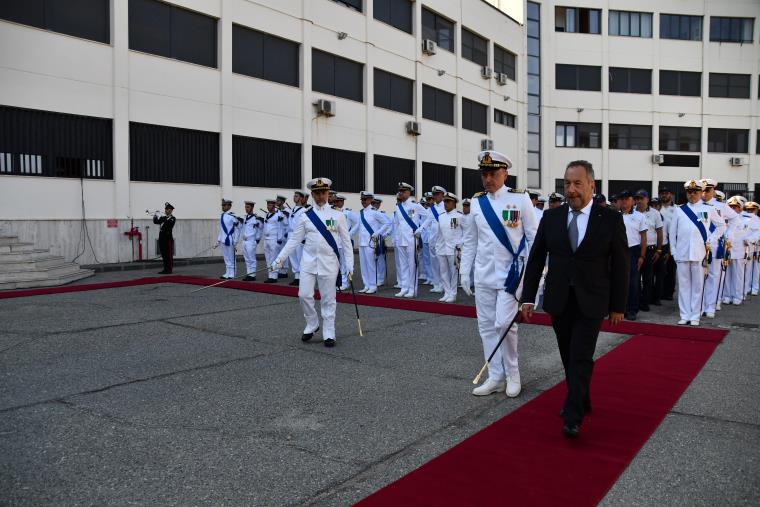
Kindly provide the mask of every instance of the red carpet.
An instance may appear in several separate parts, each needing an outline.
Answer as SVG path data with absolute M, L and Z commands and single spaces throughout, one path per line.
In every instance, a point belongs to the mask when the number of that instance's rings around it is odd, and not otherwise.
M 560 432 L 561 420 L 557 415 L 565 397 L 565 386 L 559 384 L 505 417 L 419 468 L 360 502 L 361 506 L 386 505 L 413 505 L 417 506 L 510 504 L 515 505 L 594 505 L 599 502 L 655 430 L 710 356 L 722 337 L 721 331 L 714 333 L 712 341 L 672 339 L 652 336 L 634 336 L 601 358 L 596 364 L 591 391 L 595 410 L 585 420 L 580 437 L 574 441 L 567 440 Z
M 586 419 L 579 440 L 569 441 L 560 434 L 561 419 L 556 416 L 565 396 L 565 385 L 559 384 L 421 467 L 362 501 L 360 505 L 480 505 L 488 503 L 526 505 L 593 505 L 599 502 L 661 422 L 703 366 L 727 332 L 721 330 L 625 321 L 611 330 L 605 322 L 602 330 L 635 335 L 597 361 L 592 384 L 593 413 Z M 158 283 L 181 283 L 201 286 L 217 282 L 211 279 L 174 275 L 115 282 L 0 292 L 0 299 L 124 287 Z M 475 307 L 426 301 L 357 294 L 357 302 L 361 305 L 475 318 Z M 299 288 L 284 285 L 230 281 L 219 287 L 295 297 Z M 531 324 L 550 325 L 549 315 L 539 313 L 532 318 Z M 353 303 L 352 295 L 344 293 L 337 296 L 340 303 Z

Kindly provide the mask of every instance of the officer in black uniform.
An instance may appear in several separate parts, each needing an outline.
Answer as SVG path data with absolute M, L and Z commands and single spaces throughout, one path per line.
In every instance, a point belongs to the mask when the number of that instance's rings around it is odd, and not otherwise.
M 153 215 L 153 222 L 160 225 L 159 240 L 159 247 L 163 263 L 163 270 L 157 274 L 171 274 L 173 267 L 173 251 L 174 243 L 172 231 L 176 221 L 176 219 L 173 215 L 174 208 L 169 202 L 165 202 L 165 215 L 160 217 Z

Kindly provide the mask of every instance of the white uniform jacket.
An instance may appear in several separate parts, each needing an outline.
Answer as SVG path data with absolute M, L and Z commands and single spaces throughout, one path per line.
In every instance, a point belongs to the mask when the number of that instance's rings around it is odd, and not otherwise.
M 463 237 L 462 217 L 464 216 L 461 212 L 455 209 L 450 212 L 445 212 L 440 215 L 438 222 L 438 232 L 436 238 L 436 255 L 452 256 L 456 254 L 456 249 L 461 248 Z
M 285 236 L 285 229 L 283 225 L 285 218 L 278 210 L 274 212 L 268 212 L 264 219 L 263 228 L 263 239 L 267 241 L 282 241 Z
M 322 276 L 331 275 L 336 276 L 340 269 L 340 262 L 325 238 L 321 234 L 308 216 L 304 212 L 286 244 L 277 256 L 277 262 L 284 261 L 294 249 L 305 240 L 300 266 L 300 273 L 309 273 Z M 339 210 L 334 209 L 328 204 L 321 206 L 314 204 L 312 208 L 322 223 L 326 226 L 338 245 L 346 251 L 350 251 L 352 247 L 344 214 Z M 348 272 L 353 272 L 353 256 L 348 254 L 345 258 L 346 267 Z
M 396 246 L 412 246 L 415 244 L 414 231 L 402 216 L 397 205 L 393 219 L 393 225 L 395 234 L 394 241 Z M 414 202 L 410 198 L 401 204 L 414 224 L 419 227 L 426 216 L 427 210 L 419 204 Z
M 704 241 L 697 226 L 692 222 L 682 209 L 677 209 L 673 215 L 673 220 L 670 225 L 669 238 L 671 253 L 675 261 L 702 261 L 706 254 Z M 690 203 L 686 204 L 700 220 L 704 226 L 707 233 L 707 242 L 711 244 L 724 234 L 726 227 L 725 222 L 718 214 L 715 207 L 701 202 L 694 204 Z M 715 229 L 711 234 L 709 230 L 711 223 L 715 225 Z
M 379 211 L 375 210 L 370 206 L 368 206 L 359 211 L 358 242 L 358 246 L 363 247 L 371 246 L 370 241 L 371 236 L 367 229 L 361 221 L 362 215 L 376 236 L 385 236 L 390 230 L 390 219 Z
M 352 239 L 354 238 L 360 227 L 360 220 L 358 214 L 350 209 L 346 208 L 342 208 L 342 211 L 346 219 L 347 223 L 349 237 Z
M 478 198 L 474 197 L 471 201 L 470 223 L 465 227 L 463 241 L 460 273 L 470 273 L 474 262 L 474 286 L 495 289 L 503 289 L 512 261 L 512 256 L 497 238 L 483 215 Z M 492 194 L 488 192 L 487 196 L 496 215 L 501 220 L 503 211 L 514 210 L 519 211 L 519 218 L 515 227 L 510 227 L 502 220 L 502 224 L 512 245 L 513 251 L 517 252 L 521 240 L 524 234 L 527 242 L 519 257 L 523 258 L 520 270 L 527 259 L 538 228 L 538 223 L 529 194 L 503 187 Z
M 730 220 L 737 216 L 737 213 L 726 204 L 717 200 L 716 198 L 713 198 L 705 204 L 707 204 L 714 206 L 718 214 L 724 221 L 727 225 L 729 220 Z M 717 248 L 718 242 L 721 236 L 715 236 L 712 238 L 715 242 L 711 243 L 711 248 L 714 253 Z
M 728 257 L 731 260 L 738 260 L 744 258 L 745 246 L 751 242 L 752 231 L 750 229 L 750 218 L 740 214 L 735 213 L 735 217 L 729 220 L 727 226 L 726 238 L 731 244 Z
M 222 245 L 229 243 L 229 245 L 236 245 L 240 235 L 240 223 L 237 216 L 229 210 L 228 212 L 222 213 L 220 217 L 220 229 L 217 241 Z M 223 223 L 225 227 L 221 227 Z
M 254 214 L 248 214 L 244 219 L 242 225 L 242 235 L 244 241 L 250 240 L 259 241 L 262 235 L 262 223 L 261 218 Z

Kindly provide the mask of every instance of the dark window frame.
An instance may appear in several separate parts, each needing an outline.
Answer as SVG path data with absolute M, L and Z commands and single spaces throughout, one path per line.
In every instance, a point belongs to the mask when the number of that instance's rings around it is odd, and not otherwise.
M 302 144 L 232 134 L 232 168 L 233 186 L 263 188 L 300 188 L 302 176 Z
M 602 148 L 602 123 L 580 122 L 568 122 L 558 121 L 555 125 L 555 147 L 562 148 L 575 148 L 598 149 Z M 573 145 L 567 145 L 568 137 L 568 127 L 573 127 Z M 557 144 L 558 132 L 561 127 L 563 130 L 563 144 Z M 592 142 L 596 138 L 596 143 Z
M 751 98 L 751 74 L 714 73 L 709 73 L 709 85 L 708 89 L 709 97 L 720 98 L 728 98 L 747 99 Z M 726 80 L 722 83 L 718 82 L 721 80 Z M 746 82 L 736 82 L 746 80 Z
M 363 13 L 363 0 L 333 0 L 334 2 L 344 6 L 356 12 Z
M 494 72 L 504 74 L 513 81 L 516 81 L 517 61 L 517 55 L 506 49 L 496 44 L 493 45 L 494 59 Z
M 702 73 L 700 72 L 667 70 L 662 68 L 659 72 L 659 95 L 677 96 L 698 97 L 702 97 Z M 687 82 L 686 77 L 699 84 L 699 88 L 698 93 L 688 92 L 685 88 L 694 84 Z M 675 89 L 670 89 L 664 87 L 669 87 L 671 79 L 675 79 Z
M 699 41 L 703 40 L 703 16 L 698 16 L 674 14 L 660 13 L 660 39 L 678 40 Z
M 435 41 L 439 48 L 454 53 L 456 46 L 456 22 L 447 18 L 424 6 L 422 7 L 421 22 L 422 40 L 430 39 Z M 442 37 L 442 31 L 448 24 L 451 31 L 450 37 Z M 433 21 L 433 26 L 425 25 L 426 21 Z
M 378 67 L 374 67 L 373 72 L 374 102 L 373 106 L 410 115 L 414 115 L 414 81 L 410 79 L 384 70 Z M 386 77 L 383 75 L 387 76 L 388 83 L 387 97 L 388 101 L 385 103 L 385 94 L 378 93 L 378 84 Z M 401 86 L 408 88 L 408 103 L 403 105 L 399 105 L 399 101 L 403 98 L 399 92 Z
M 416 187 L 416 161 L 413 159 L 408 159 L 386 155 L 375 154 L 373 158 L 374 176 L 374 191 L 376 194 L 389 195 L 396 195 L 398 188 L 398 182 L 403 181 L 408 183 Z
M 270 81 L 298 88 L 300 87 L 300 43 L 251 28 L 246 26 L 233 23 L 232 68 L 233 73 Z M 289 48 L 295 55 L 288 55 L 295 58 L 290 63 L 295 71 L 295 80 L 280 79 L 281 76 L 275 74 L 274 70 L 283 64 L 284 54 L 277 55 L 273 54 L 268 57 L 267 45 L 280 44 Z M 247 47 L 244 54 L 241 46 L 243 37 L 261 37 L 260 70 L 256 68 L 252 71 L 244 66 L 258 67 L 259 63 L 254 60 L 251 64 L 249 59 L 253 60 L 250 55 L 253 50 L 258 48 Z
M 326 94 L 350 100 L 357 102 L 364 103 L 365 92 L 364 87 L 364 72 L 365 66 L 364 64 L 320 49 L 312 46 L 312 91 Z M 360 97 L 347 93 L 350 89 L 344 75 L 339 80 L 338 69 L 339 66 L 346 70 L 350 68 L 353 72 L 358 72 L 360 83 L 353 83 L 353 87 L 357 87 L 354 92 L 359 91 Z M 330 78 L 331 86 L 322 87 L 322 79 L 315 78 L 320 75 L 316 70 L 328 71 L 325 69 L 315 69 L 320 63 L 324 63 L 329 59 L 332 75 Z
M 707 151 L 710 153 L 726 153 L 749 154 L 749 129 L 710 128 L 708 128 L 708 136 Z M 744 136 L 742 139 L 737 136 Z
M 652 150 L 652 125 L 622 124 L 613 124 L 609 124 L 608 139 L 608 148 L 620 150 Z M 643 134 L 645 128 L 648 135 Z
M 742 17 L 710 16 L 710 42 L 750 44 L 754 43 L 754 18 Z M 745 38 L 744 27 L 746 23 L 750 23 L 750 30 L 749 39 Z M 735 34 L 735 30 L 738 30 L 738 34 Z
M 621 67 L 609 67 L 608 72 L 609 82 L 608 86 L 611 93 L 624 93 L 647 94 L 652 94 L 652 69 L 631 68 Z M 639 78 L 643 77 L 644 74 L 647 74 L 647 87 L 642 87 L 636 86 Z
M 461 125 L 463 129 L 481 133 L 487 136 L 488 132 L 488 105 L 480 103 L 462 96 L 462 114 Z
M 461 57 L 483 67 L 488 66 L 489 59 L 488 52 L 488 40 L 479 35 L 473 31 L 468 29 L 463 26 L 461 29 Z M 479 43 L 482 47 L 476 47 Z
M 614 9 L 610 9 L 608 13 L 608 35 L 613 36 L 633 37 L 642 38 L 653 38 L 653 22 L 654 14 L 650 12 L 632 11 Z M 644 24 L 643 20 L 645 16 L 649 16 L 649 36 L 642 35 Z M 613 25 L 612 20 L 613 14 L 616 14 L 618 18 L 618 33 L 613 33 L 612 28 Z M 627 15 L 627 33 L 622 33 L 623 19 L 622 13 Z M 639 20 L 638 23 L 638 35 L 633 35 L 635 23 L 633 15 L 637 15 Z
M 701 127 L 693 127 L 673 126 L 661 125 L 659 128 L 659 151 L 690 152 L 701 152 Z M 673 142 L 677 143 L 677 148 L 670 148 L 667 142 Z M 672 132 L 676 135 L 664 135 L 668 132 Z M 697 143 L 693 149 L 688 146 Z M 694 133 L 699 133 L 698 137 L 693 136 Z
M 565 64 L 555 63 L 555 88 L 559 90 L 590 91 L 596 92 L 601 90 L 601 66 L 594 66 L 570 64 Z M 592 76 L 592 72 L 596 74 L 593 78 L 593 85 L 599 85 L 591 87 L 587 84 L 584 85 L 584 76 L 586 80 Z M 560 87 L 560 80 L 569 82 L 574 80 L 574 87 L 565 86 L 564 84 Z
M 508 127 L 512 128 L 516 128 L 516 115 L 494 108 L 494 123 Z
M 588 34 L 593 35 L 600 35 L 602 31 L 602 10 L 598 9 L 579 7 L 555 6 L 555 32 Z M 573 11 L 573 27 L 567 30 L 568 24 L 567 15 L 569 11 Z M 591 31 L 592 27 L 592 17 L 596 16 L 596 23 L 599 31 Z M 561 16 L 564 21 L 562 26 L 558 25 L 561 10 L 563 11 Z
M 110 0 L 88 0 L 88 5 L 74 4 L 57 0 L 39 0 L 35 2 L 27 0 L 3 0 L 0 4 L 0 19 L 48 31 L 104 44 L 111 44 L 111 17 Z M 75 7 L 83 8 L 85 12 L 91 17 L 97 13 L 99 22 L 103 26 L 93 27 L 91 23 L 81 23 L 81 18 L 76 16 L 79 11 Z M 95 6 L 103 11 L 96 12 Z
M 456 96 L 451 93 L 423 83 L 422 89 L 423 99 L 423 118 L 444 124 L 454 126 L 456 118 L 454 101 Z M 451 119 L 448 118 L 448 111 L 444 111 L 438 106 L 445 102 L 451 110 Z M 430 115 L 431 109 L 428 99 L 433 98 L 432 111 L 432 116 Z M 429 96 L 432 92 L 433 96 Z
M 374 0 L 373 5 L 373 18 L 379 21 L 409 34 L 413 34 L 414 17 L 413 12 L 413 3 L 409 0 L 385 0 L 382 2 L 379 0 Z M 398 10 L 404 7 L 405 15 L 400 17 Z M 387 7 L 387 12 L 380 12 Z
M 422 188 L 427 189 L 432 188 L 433 185 L 440 185 L 447 189 L 447 191 L 453 192 L 456 184 L 456 166 L 428 162 L 422 161 Z
M 366 188 L 366 153 L 357 151 L 312 145 L 312 173 L 331 179 L 334 183 L 333 190 L 358 193 Z

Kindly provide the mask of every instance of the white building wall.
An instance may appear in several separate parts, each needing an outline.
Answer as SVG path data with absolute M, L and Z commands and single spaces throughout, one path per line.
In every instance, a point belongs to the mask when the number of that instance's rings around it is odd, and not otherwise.
M 460 129 L 461 96 L 516 114 L 519 128 L 525 121 L 523 78 L 504 86 L 480 77 L 480 67 L 460 57 L 461 24 L 519 55 L 524 53 L 523 27 L 482 0 L 433 0 L 414 2 L 414 36 L 373 19 L 373 0 L 365 0 L 362 14 L 330 0 L 174 0 L 170 3 L 218 18 L 218 69 L 214 69 L 128 49 L 128 2 L 112 2 L 111 44 L 104 44 L 0 20 L 0 91 L 0 104 L 12 106 L 114 119 L 114 176 L 112 181 L 0 175 L 0 229 L 74 259 L 89 234 L 96 256 L 87 247 L 79 262 L 111 262 L 132 260 L 132 244 L 123 235 L 133 221 L 145 233 L 146 209 L 162 208 L 165 200 L 175 205 L 177 257 L 192 256 L 215 239 L 220 197 L 234 200 L 233 211 L 242 212 L 242 200 L 253 199 L 263 207 L 265 199 L 281 192 L 289 196 L 293 189 L 251 188 L 232 186 L 232 138 L 235 134 L 301 143 L 303 156 L 302 186 L 311 176 L 311 147 L 315 145 L 366 152 L 366 188 L 373 191 L 374 153 L 417 159 L 417 186 L 422 185 L 422 161 L 457 166 L 457 189 L 461 192 L 460 167 L 475 167 L 481 139 L 493 138 L 495 147 L 514 158 L 518 179 L 524 182 L 524 136 L 514 129 L 490 123 L 488 136 Z M 130 121 L 220 132 L 220 186 L 129 181 L 129 125 Z M 301 43 L 300 73 L 301 83 L 299 88 L 232 73 L 232 27 L 233 22 Z M 364 103 L 311 91 L 311 52 L 312 46 L 364 64 Z M 416 80 L 415 115 L 408 115 L 373 107 L 373 66 Z M 457 22 L 456 53 L 439 50 L 435 56 L 421 54 L 421 10 L 423 5 Z M 422 119 L 421 91 L 423 82 L 456 93 L 455 127 Z M 336 101 L 338 114 L 333 118 L 316 117 L 312 104 L 318 97 Z M 417 138 L 406 134 L 405 123 L 410 120 L 421 121 L 423 134 Z M 357 194 L 348 194 L 348 207 L 359 208 Z M 106 219 L 118 219 L 118 228 L 106 228 Z M 152 239 L 145 256 L 156 256 Z M 388 198 L 384 208 L 392 209 L 394 199 Z M 82 230 L 82 218 L 86 218 L 87 236 Z M 339 41 L 337 33 L 346 32 L 348 36 Z M 158 228 L 151 227 L 154 240 Z

